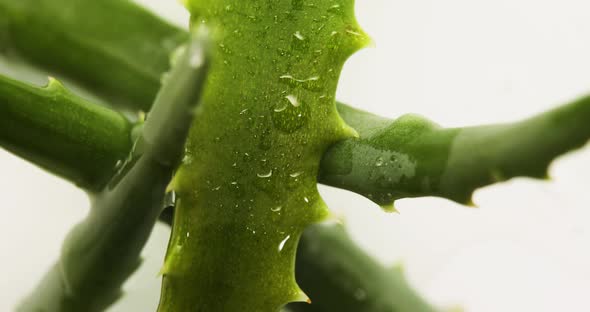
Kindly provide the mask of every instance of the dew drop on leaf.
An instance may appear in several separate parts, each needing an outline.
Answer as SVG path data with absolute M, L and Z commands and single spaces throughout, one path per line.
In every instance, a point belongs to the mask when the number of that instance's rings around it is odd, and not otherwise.
M 285 98 L 295 107 L 299 107 L 300 105 L 300 103 L 297 97 L 296 96 L 291 94 L 292 95 L 287 95 Z
M 289 235 L 285 238 L 279 243 L 278 250 L 280 253 L 283 250 L 285 245 L 290 238 L 290 235 Z
M 282 102 L 274 108 L 274 111 L 277 112 L 281 112 L 285 110 L 286 108 L 287 110 L 288 104 L 284 102 Z
M 297 38 L 299 40 L 303 40 L 306 38 L 299 32 L 301 31 L 296 31 L 294 34 L 295 38 Z
M 182 160 L 182 163 L 186 165 L 190 165 L 193 161 L 193 160 L 192 156 L 188 155 L 185 155 Z
M 257 176 L 260 178 L 270 178 L 272 176 L 273 172 L 271 169 L 270 171 L 262 173 L 258 173 Z
M 309 118 L 310 108 L 302 101 L 294 95 L 288 95 L 283 100 L 285 104 L 280 104 L 273 108 L 272 120 L 274 127 L 283 132 L 292 133 L 303 127 Z

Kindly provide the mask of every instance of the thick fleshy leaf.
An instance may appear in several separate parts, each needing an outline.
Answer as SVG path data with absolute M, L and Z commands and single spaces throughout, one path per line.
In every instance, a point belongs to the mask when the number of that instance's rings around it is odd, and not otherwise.
M 133 151 L 106 188 L 92 197 L 92 207 L 87 217 L 69 233 L 64 243 L 60 257 L 35 290 L 17 309 L 22 312 L 47 311 L 75 312 L 82 311 L 102 311 L 120 297 L 123 282 L 131 275 L 140 264 L 140 253 L 161 213 L 165 190 L 184 151 L 184 145 L 193 117 L 193 110 L 198 103 L 209 62 L 203 47 L 203 38 L 195 38 L 172 71 L 157 98 L 153 110 L 153 117 L 147 120 L 143 132 L 136 142 Z M 202 60 L 197 66 L 193 61 L 196 57 Z
M 306 299 L 295 283 L 294 272 L 295 252 L 300 235 L 306 226 L 325 218 L 327 210 L 317 191 L 316 178 L 320 160 L 325 150 L 334 142 L 353 136 L 354 132 L 344 124 L 337 113 L 334 98 L 339 75 L 345 60 L 368 41 L 354 20 L 352 0 L 325 1 L 255 1 L 225 0 L 221 1 L 189 1 L 188 6 L 193 15 L 193 27 L 207 25 L 216 41 L 216 59 L 210 72 L 202 105 L 190 134 L 185 158 L 171 186 L 178 196 L 173 232 L 166 260 L 160 311 L 277 311 L 287 302 Z
M 471 204 L 471 195 L 477 188 L 519 176 L 538 178 L 547 178 L 547 167 L 556 157 L 586 144 L 590 138 L 590 97 L 586 97 L 522 121 L 507 124 L 445 129 L 420 116 L 406 115 L 393 121 L 342 105 L 338 108 L 345 120 L 359 131 L 361 138 L 344 141 L 333 146 L 326 154 L 322 162 L 320 179 L 323 183 L 357 192 L 384 206 L 391 206 L 395 200 L 408 197 L 439 196 L 464 204 Z

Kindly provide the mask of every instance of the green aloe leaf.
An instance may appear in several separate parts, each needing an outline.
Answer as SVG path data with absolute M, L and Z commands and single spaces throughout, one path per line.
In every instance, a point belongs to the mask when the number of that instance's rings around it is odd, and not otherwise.
M 294 270 L 295 252 L 302 231 L 309 225 L 326 218 L 327 210 L 317 191 L 317 172 L 322 155 L 331 144 L 354 135 L 354 131 L 345 125 L 337 113 L 334 98 L 339 75 L 345 60 L 367 42 L 367 37 L 358 27 L 353 14 L 353 1 L 249 1 L 227 0 L 223 1 L 192 1 L 188 3 L 194 27 L 208 26 L 215 41 L 217 58 L 211 68 L 203 100 L 190 134 L 184 159 L 171 186 L 178 196 L 172 235 L 166 259 L 160 311 L 277 311 L 287 302 L 307 299 L 295 282 Z
M 472 194 L 477 188 L 521 176 L 536 178 L 546 178 L 548 165 L 558 156 L 585 145 L 590 138 L 590 97 L 585 97 L 571 103 L 524 120 L 511 123 L 461 128 L 443 128 L 424 118 L 416 115 L 406 115 L 394 120 L 384 118 L 343 105 L 339 105 L 339 110 L 345 120 L 360 132 L 360 138 L 344 141 L 334 145 L 326 154 L 321 165 L 320 181 L 333 186 L 350 190 L 363 195 L 384 206 L 391 206 L 395 200 L 408 197 L 437 196 L 447 198 L 470 206 Z
M 155 102 L 151 117 L 146 121 L 143 131 L 136 141 L 132 152 L 105 189 L 91 197 L 92 207 L 87 217 L 69 233 L 62 248 L 60 258 L 29 297 L 17 308 L 21 312 L 54 311 L 58 312 L 103 311 L 122 295 L 121 285 L 141 263 L 139 255 L 161 213 L 165 190 L 171 179 L 175 168 L 182 158 L 185 140 L 193 119 L 193 111 L 199 101 L 209 62 L 203 38 L 195 37 L 170 73 Z
M 182 43 L 188 39 L 188 34 L 162 21 L 154 25 L 155 15 L 127 0 L 76 1 L 36 0 L 0 0 L 0 50 L 14 50 L 29 60 L 54 72 L 76 78 L 90 89 L 108 98 L 111 103 L 120 103 L 132 108 L 148 111 L 160 87 L 160 75 L 169 68 L 169 55 Z
M 83 188 L 93 192 L 101 190 L 115 172 L 115 164 L 126 156 L 132 145 L 131 132 L 131 123 L 120 114 L 87 101 L 66 90 L 60 82 L 50 77 L 47 87 L 35 87 L 0 75 L 0 146 L 70 181 Z

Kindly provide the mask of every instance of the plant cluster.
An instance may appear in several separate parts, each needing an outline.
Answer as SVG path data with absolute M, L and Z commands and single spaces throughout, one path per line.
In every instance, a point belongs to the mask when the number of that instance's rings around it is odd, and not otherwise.
M 162 293 L 158 311 L 304 311 L 427 312 L 436 310 L 410 289 L 400 269 L 386 269 L 353 244 L 341 225 L 318 224 L 330 215 L 316 188 L 319 183 L 353 191 L 393 212 L 396 199 L 437 195 L 469 206 L 475 189 L 518 176 L 546 178 L 548 164 L 557 156 L 583 146 L 590 137 L 590 97 L 585 98 L 516 123 L 460 128 L 444 128 L 416 114 L 392 119 L 376 116 L 334 100 L 339 76 L 346 59 L 369 41 L 355 20 L 353 0 L 221 0 L 217 1 L 189 0 L 185 3 L 191 14 L 191 30 L 177 29 L 128 0 L 0 0 L 0 47 L 9 55 L 19 55 L 34 65 L 78 83 L 101 99 L 99 104 L 80 97 L 52 77 L 46 87 L 38 87 L 0 75 L 0 146 L 88 191 L 92 204 L 90 214 L 66 237 L 60 257 L 34 291 L 18 306 L 18 311 L 102 311 L 122 296 L 121 285 L 140 264 L 139 254 L 157 220 L 173 225 L 163 271 Z

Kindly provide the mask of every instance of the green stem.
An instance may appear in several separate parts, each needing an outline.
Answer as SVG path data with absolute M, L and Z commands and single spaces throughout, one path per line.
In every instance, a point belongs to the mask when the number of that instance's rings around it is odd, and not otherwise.
M 0 76 L 0 146 L 19 156 L 28 160 L 90 191 L 99 191 L 114 173 L 115 164 L 126 157 L 131 147 L 132 142 L 130 137 L 131 125 L 121 114 L 88 102 L 66 90 L 59 82 L 51 78 L 48 86 L 41 88 L 32 86 Z
M 315 312 L 328 311 L 351 312 L 365 311 L 384 312 L 432 312 L 436 310 L 418 296 L 404 278 L 401 268 L 397 267 L 386 269 L 353 243 L 341 225 L 316 225 L 307 229 L 301 240 L 301 245 L 298 251 L 296 272 L 298 282 L 310 297 L 313 304 L 295 303 L 288 306 L 293 312 Z
M 503 124 L 473 127 L 444 129 L 419 116 L 407 115 L 395 120 L 386 119 L 342 105 L 338 108 L 344 119 L 360 133 L 360 139 L 347 140 L 334 145 L 325 155 L 321 166 L 320 179 L 323 183 L 350 190 L 363 195 L 382 205 L 392 205 L 394 200 L 408 197 L 437 196 L 447 198 L 463 204 L 470 204 L 472 194 L 477 188 L 520 176 L 539 178 L 547 178 L 547 166 L 558 156 L 582 146 L 590 139 L 590 97 L 586 97 L 572 103 L 540 114 L 534 117 L 518 122 Z
M 184 151 L 184 143 L 193 118 L 193 109 L 199 101 L 209 62 L 203 50 L 203 39 L 194 39 L 172 71 L 156 100 L 151 119 L 146 122 L 144 130 L 128 160 L 105 190 L 95 196 L 90 214 L 70 232 L 64 244 L 60 259 L 48 273 L 34 292 L 19 307 L 18 311 L 102 311 L 121 296 L 121 285 L 140 264 L 139 255 L 161 212 L 165 190 Z M 198 67 L 193 61 L 196 57 L 204 60 Z
M 11 48 L 35 64 L 76 79 L 90 89 L 109 99 L 112 104 L 122 104 L 133 109 L 149 110 L 159 88 L 161 73 L 169 69 L 169 54 L 188 38 L 188 34 L 160 20 L 152 14 L 128 0 L 75 1 L 59 0 L 0 0 L 0 50 Z

